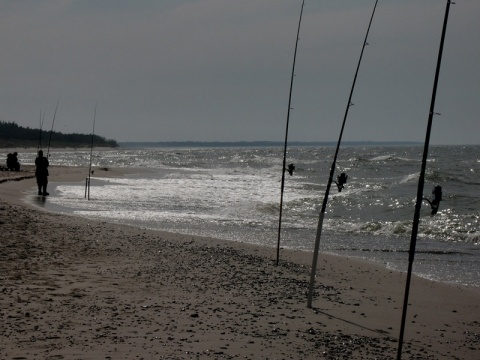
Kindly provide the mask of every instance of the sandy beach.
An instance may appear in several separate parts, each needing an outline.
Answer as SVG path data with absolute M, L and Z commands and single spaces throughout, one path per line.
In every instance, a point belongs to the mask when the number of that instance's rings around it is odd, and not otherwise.
M 35 196 L 35 181 L 32 166 L 19 173 L 0 172 L 0 269 L 1 287 L 0 359 L 338 359 L 396 359 L 406 275 L 356 259 L 320 254 L 313 310 L 306 307 L 312 253 L 282 250 L 280 266 L 275 266 L 275 249 L 227 241 L 154 231 L 46 212 L 24 201 L 25 197 L 41 202 L 43 198 Z M 414 277 L 412 282 L 402 359 L 478 359 L 480 352 L 480 289 L 440 283 Z M 84 181 L 86 172 L 84 168 L 50 167 L 50 182 Z M 95 169 L 95 176 L 119 176 L 123 169 Z

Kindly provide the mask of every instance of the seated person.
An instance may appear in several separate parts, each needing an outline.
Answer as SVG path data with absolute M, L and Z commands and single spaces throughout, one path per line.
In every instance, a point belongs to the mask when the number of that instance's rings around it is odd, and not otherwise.
M 7 168 L 12 171 L 19 171 L 20 169 L 20 164 L 19 164 L 17 156 L 18 156 L 17 152 L 12 153 L 14 154 L 10 153 L 7 156 Z

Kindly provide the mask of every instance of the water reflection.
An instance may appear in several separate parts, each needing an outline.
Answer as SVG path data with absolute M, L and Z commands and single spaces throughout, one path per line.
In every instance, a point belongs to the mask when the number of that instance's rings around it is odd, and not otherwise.
M 46 198 L 45 196 L 35 195 L 33 197 L 32 195 L 30 199 L 32 204 L 45 208 L 46 202 Z

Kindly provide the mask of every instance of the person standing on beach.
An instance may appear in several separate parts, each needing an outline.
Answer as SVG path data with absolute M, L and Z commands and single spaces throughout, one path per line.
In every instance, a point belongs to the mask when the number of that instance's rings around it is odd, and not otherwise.
M 35 161 L 36 168 L 35 175 L 37 180 L 38 190 L 38 195 L 48 196 L 50 194 L 45 190 L 47 189 L 48 179 L 49 172 L 48 171 L 49 162 L 47 158 L 43 156 L 43 151 L 39 149 L 38 155 Z

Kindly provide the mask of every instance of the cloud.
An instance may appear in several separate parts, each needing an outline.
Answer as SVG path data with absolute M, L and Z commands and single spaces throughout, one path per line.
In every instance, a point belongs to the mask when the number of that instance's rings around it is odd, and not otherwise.
M 0 24 L 1 67 L 0 74 L 4 85 L 0 91 L 0 119 L 37 127 L 39 110 L 46 109 L 51 114 L 58 97 L 62 97 L 57 118 L 61 131 L 89 132 L 94 104 L 98 102 L 98 125 L 100 134 L 122 140 L 278 140 L 283 138 L 294 46 L 301 1 L 284 0 L 110 1 L 76 0 L 46 0 L 42 1 L 1 1 Z M 355 106 L 349 115 L 346 138 L 356 140 L 422 140 L 425 115 L 428 109 L 445 3 L 434 0 L 407 2 L 387 0 L 379 2 L 354 95 Z M 294 84 L 291 140 L 331 140 L 337 138 L 359 54 L 375 1 L 344 1 L 306 2 L 297 57 L 297 66 Z M 480 108 L 473 95 L 479 92 L 479 48 L 474 46 L 480 39 L 476 20 L 480 12 L 480 4 L 474 0 L 466 0 L 452 8 L 438 95 L 442 114 L 471 126 Z M 479 141 L 466 129 L 452 136 L 442 135 L 437 138 L 451 142 Z M 452 133 L 443 117 L 443 132 Z

